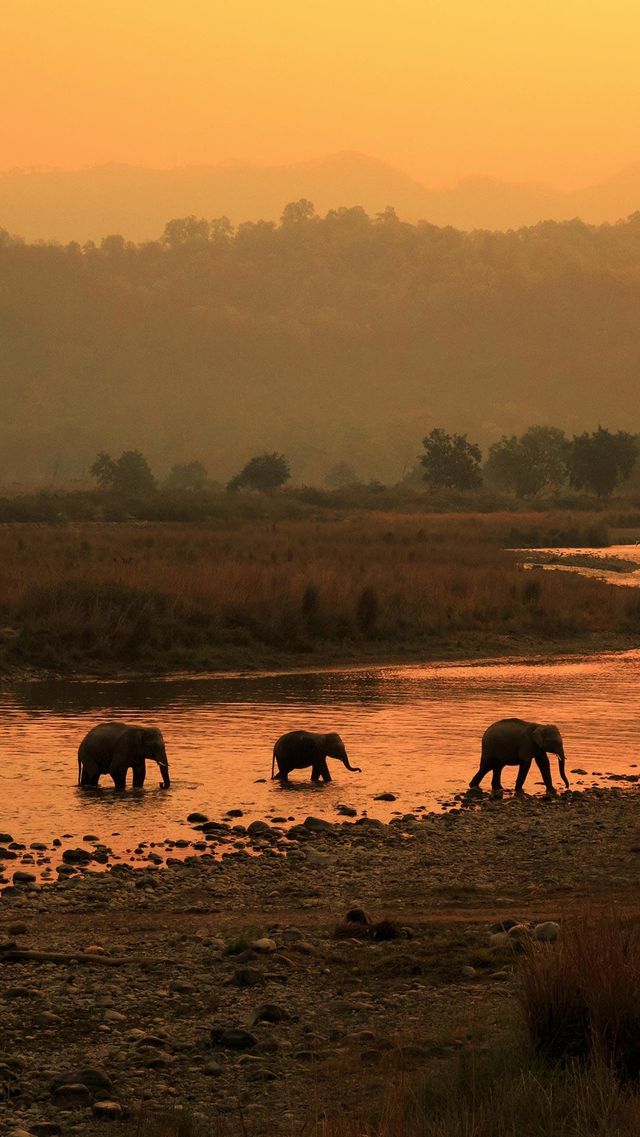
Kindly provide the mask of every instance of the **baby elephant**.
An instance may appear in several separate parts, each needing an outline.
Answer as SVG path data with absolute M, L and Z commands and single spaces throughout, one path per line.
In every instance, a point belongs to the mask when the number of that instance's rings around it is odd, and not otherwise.
M 144 784 L 146 772 L 146 760 L 157 762 L 163 780 L 161 786 L 167 790 L 170 786 L 169 767 L 163 737 L 157 728 L 142 727 L 115 722 L 102 723 L 90 730 L 81 743 L 78 752 L 78 784 L 85 787 L 96 787 L 102 774 L 110 775 L 117 790 L 124 790 L 128 769 L 132 770 L 134 788 L 141 788 Z
M 489 727 L 483 735 L 480 768 L 469 784 L 471 788 L 477 788 L 488 772 L 492 771 L 492 791 L 501 792 L 501 772 L 505 765 L 519 765 L 515 788 L 516 792 L 521 792 L 533 759 L 538 766 L 548 793 L 552 795 L 556 792 L 552 783 L 550 765 L 547 752 L 555 753 L 558 757 L 560 775 L 567 788 L 569 783 L 565 773 L 565 758 L 562 738 L 557 727 L 549 724 L 543 725 L 514 718 L 500 720 Z
M 361 772 L 360 768 L 350 766 L 344 743 L 337 733 L 320 734 L 303 731 L 292 731 L 281 736 L 274 745 L 271 777 L 287 783 L 289 773 L 293 770 L 311 767 L 311 780 L 315 782 L 319 781 L 330 782 L 331 778 L 326 761 L 328 756 L 341 760 L 348 771 Z M 278 773 L 274 775 L 274 766 L 277 762 Z

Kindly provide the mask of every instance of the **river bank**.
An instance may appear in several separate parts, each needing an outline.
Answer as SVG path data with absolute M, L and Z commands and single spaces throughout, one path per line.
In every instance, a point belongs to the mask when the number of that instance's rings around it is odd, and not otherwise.
M 637 643 L 640 626 L 637 591 L 562 572 L 524 571 L 515 545 L 587 540 L 588 519 L 564 515 L 544 521 L 534 515 L 354 515 L 274 523 L 253 519 L 241 523 L 118 525 L 80 523 L 60 528 L 35 525 L 0 526 L 0 553 L 4 569 L 0 587 L 0 673 L 9 676 L 157 675 L 333 665 L 608 649 Z
M 640 841 L 637 788 L 572 791 L 554 798 L 462 799 L 443 814 L 406 815 L 386 825 L 367 817 L 333 824 L 309 817 L 302 825 L 254 823 L 244 834 L 239 823 L 191 819 L 193 843 L 185 863 L 148 846 L 145 869 L 72 862 L 52 887 L 17 882 L 0 899 L 0 983 L 4 1052 L 0 1065 L 8 1122 L 36 1135 L 97 1132 L 96 1113 L 133 1114 L 181 1106 L 206 1119 L 243 1117 L 251 1132 L 298 1131 L 321 1115 L 361 1116 L 394 1071 L 417 1072 L 462 1050 L 482 1052 L 519 1027 L 514 994 L 517 937 L 501 934 L 499 923 L 560 924 L 591 904 L 608 904 L 636 914 Z M 362 908 L 382 930 L 344 923 L 346 912 Z

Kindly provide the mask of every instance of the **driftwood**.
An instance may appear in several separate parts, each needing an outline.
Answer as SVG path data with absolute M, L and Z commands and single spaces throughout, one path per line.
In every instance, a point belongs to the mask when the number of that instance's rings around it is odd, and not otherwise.
M 105 954 L 79 951 L 78 952 L 44 951 L 14 948 L 0 951 L 0 962 L 34 961 L 39 962 L 50 962 L 63 964 L 74 963 L 81 963 L 96 964 L 114 967 L 135 963 L 139 964 L 162 963 L 163 961 L 157 958 L 152 959 L 143 957 L 116 957 Z

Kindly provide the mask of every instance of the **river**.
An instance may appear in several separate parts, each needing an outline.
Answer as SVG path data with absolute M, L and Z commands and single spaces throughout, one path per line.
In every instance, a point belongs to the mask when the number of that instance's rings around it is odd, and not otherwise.
M 640 759 L 640 725 L 636 700 L 640 676 L 640 650 L 553 662 L 510 661 L 269 674 L 113 682 L 59 680 L 5 683 L 0 714 L 0 827 L 25 843 L 95 834 L 116 849 L 132 848 L 138 841 L 193 836 L 185 821 L 188 812 L 200 809 L 216 820 L 231 808 L 243 810 L 242 821 L 275 816 L 303 820 L 309 813 L 335 820 L 337 803 L 348 803 L 360 812 L 386 819 L 396 814 L 439 808 L 465 789 L 477 767 L 481 734 L 490 722 L 509 715 L 558 724 L 564 734 L 568 772 L 580 767 L 586 774 L 569 774 L 572 787 L 607 783 L 609 775 L 633 774 Z M 93 724 L 112 719 L 159 726 L 165 735 L 173 783 L 169 792 L 160 790 L 157 767 L 150 763 L 144 790 L 117 795 L 106 777 L 99 792 L 77 789 L 77 745 Z M 304 770 L 293 775 L 289 789 L 270 781 L 272 744 L 282 732 L 300 728 L 341 732 L 353 764 L 362 766 L 362 774 L 351 774 L 329 759 L 335 781 L 327 786 L 311 785 Z M 528 792 L 541 792 L 537 770 L 533 766 L 527 784 Z M 516 770 L 505 770 L 504 786 L 513 787 Z M 383 791 L 397 795 L 393 803 L 374 800 Z M 553 779 L 559 785 L 556 760 L 552 758 Z

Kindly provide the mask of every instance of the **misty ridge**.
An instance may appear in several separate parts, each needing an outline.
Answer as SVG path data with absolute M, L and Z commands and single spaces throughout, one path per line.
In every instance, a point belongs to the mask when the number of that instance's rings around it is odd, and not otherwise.
M 590 226 L 581 221 L 545 222 L 513 232 L 472 231 L 403 222 L 390 207 L 371 217 L 360 207 L 342 207 L 321 216 L 303 199 L 286 206 L 280 221 L 232 222 L 189 217 L 168 221 L 160 238 L 136 244 L 112 235 L 95 244 L 29 244 L 0 231 L 0 483 L 91 483 L 89 469 L 98 452 L 142 451 L 159 478 L 177 463 L 201 462 L 212 479 L 225 483 L 253 456 L 267 451 L 287 454 L 294 483 L 322 485 L 333 466 L 346 462 L 359 479 L 398 483 L 416 464 L 422 438 L 436 426 L 466 433 L 483 447 L 539 423 L 574 433 L 603 427 L 640 431 L 637 391 L 640 360 L 640 213 L 614 225 Z
M 11 170 L 0 174 L 0 225 L 31 240 L 98 241 L 112 232 L 136 241 L 155 239 L 168 218 L 195 214 L 199 216 L 228 216 L 235 225 L 248 220 L 279 220 L 284 202 L 305 198 L 313 201 L 321 215 L 334 208 L 359 205 L 373 216 L 390 204 L 404 220 L 466 229 L 508 229 L 532 225 L 544 220 L 568 220 L 578 217 L 589 223 L 617 222 L 640 207 L 640 163 L 633 164 L 596 184 L 566 192 L 538 182 L 511 183 L 485 176 L 470 176 L 449 187 L 429 187 L 392 165 L 362 153 L 345 151 L 318 159 L 289 165 L 259 166 L 237 163 L 157 169 L 114 163 L 74 170 L 52 169 Z

